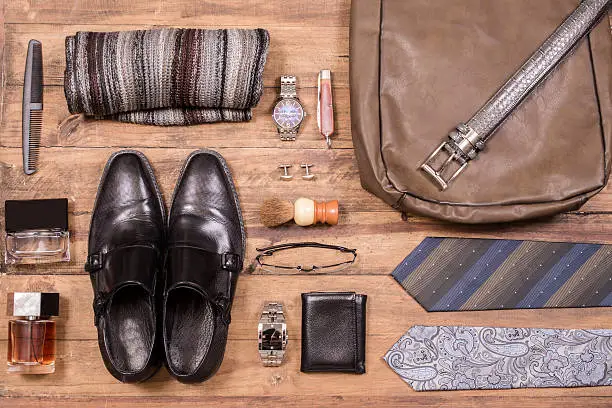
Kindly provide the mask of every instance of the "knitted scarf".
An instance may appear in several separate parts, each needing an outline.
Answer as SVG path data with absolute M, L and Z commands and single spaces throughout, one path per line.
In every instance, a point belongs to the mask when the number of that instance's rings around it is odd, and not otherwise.
M 237 29 L 209 30 L 164 28 L 160 29 L 119 32 L 81 32 L 66 38 L 66 64 L 64 88 L 69 111 L 99 118 L 107 118 L 126 122 L 166 126 L 173 125 L 188 125 L 224 121 L 233 122 L 251 120 L 251 109 L 258 103 L 263 91 L 262 76 L 269 45 L 269 33 L 262 29 L 251 30 Z

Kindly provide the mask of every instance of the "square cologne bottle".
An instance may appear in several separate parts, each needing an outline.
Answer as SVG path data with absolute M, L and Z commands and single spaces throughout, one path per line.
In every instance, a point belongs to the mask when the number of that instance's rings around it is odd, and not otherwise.
M 56 350 L 56 322 L 50 318 L 59 315 L 59 293 L 20 292 L 8 293 L 7 304 L 7 314 L 12 317 L 8 323 L 8 353 L 7 360 L 9 373 L 26 374 L 47 374 L 55 372 Z
M 68 227 L 68 199 L 22 200 L 6 200 L 5 205 L 5 221 L 6 239 L 5 264 L 37 264 L 42 263 L 65 262 L 70 261 L 70 241 Z

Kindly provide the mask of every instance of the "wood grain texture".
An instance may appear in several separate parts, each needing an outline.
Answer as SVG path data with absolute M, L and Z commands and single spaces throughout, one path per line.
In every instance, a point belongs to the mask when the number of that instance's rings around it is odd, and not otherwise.
M 584 309 L 427 313 L 387 275 L 425 236 L 455 236 L 597 242 L 612 243 L 612 188 L 608 187 L 579 211 L 532 222 L 483 226 L 459 226 L 428 219 L 400 214 L 361 188 L 351 142 L 348 85 L 350 0 L 205 0 L 0 0 L 0 53 L 2 64 L 2 84 L 0 104 L 0 201 L 13 198 L 69 197 L 72 259 L 68 264 L 0 268 L 0 357 L 6 353 L 6 293 L 15 290 L 55 290 L 62 293 L 57 372 L 49 377 L 10 376 L 0 368 L 0 407 L 143 407 L 242 406 L 345 407 L 520 407 L 531 408 L 567 406 L 612 407 L 611 387 L 498 391 L 414 392 L 388 368 L 380 356 L 413 324 L 427 324 L 602 328 L 610 326 L 610 309 Z M 246 265 L 238 284 L 226 356 L 218 375 L 203 384 L 188 386 L 172 380 L 163 368 L 151 381 L 140 385 L 121 385 L 105 370 L 98 349 L 91 305 L 93 295 L 88 277 L 83 271 L 91 213 L 101 172 L 110 153 L 122 148 L 138 148 L 151 160 L 166 200 L 170 198 L 183 161 L 191 151 L 201 147 L 214 148 L 226 157 L 232 170 L 243 207 L 248 237 Z M 183 128 L 159 128 L 91 120 L 69 115 L 63 93 L 64 37 L 80 30 L 106 31 L 148 28 L 154 26 L 197 27 L 266 27 L 271 33 L 271 49 L 264 77 L 265 91 L 250 123 L 205 125 Z M 336 374 L 304 374 L 299 372 L 300 318 L 300 293 L 317 290 L 353 290 L 368 294 L 367 374 L 360 376 Z M 270 275 L 252 266 L 256 246 L 307 239 L 358 248 L 358 263 L 340 275 Z M 45 107 L 40 172 L 27 178 L 21 170 L 21 95 L 26 46 L 30 37 L 42 40 L 45 63 Z M 267 195 L 341 200 L 340 226 L 305 228 L 290 225 L 275 229 L 263 228 L 258 217 L 259 205 Z M 256 324 L 263 303 L 274 299 L 285 303 L 290 333 L 288 360 L 281 368 L 261 368 L 256 351 Z M 299 93 L 309 115 L 296 143 L 280 143 L 269 115 L 278 91 L 278 77 L 285 73 L 298 75 Z M 334 75 L 334 94 L 337 122 L 334 150 L 327 150 L 316 126 L 316 78 L 321 68 L 330 68 Z M 292 163 L 296 180 L 286 184 L 278 179 L 280 162 Z M 299 163 L 313 162 L 314 182 L 301 181 Z M 0 229 L 4 228 L 4 208 L 0 205 Z
M 302 87 L 316 87 L 318 73 L 321 67 L 331 69 L 334 75 L 334 87 L 348 87 L 348 29 L 344 27 L 330 26 L 320 27 L 315 30 L 306 26 L 291 27 L 272 25 L 266 27 L 270 34 L 270 47 L 264 75 L 264 85 L 268 87 L 280 86 L 278 73 L 290 73 L 298 77 L 298 85 Z M 147 22 L 142 25 L 121 26 L 92 24 L 98 21 L 92 18 L 89 25 L 55 24 L 5 24 L 5 46 L 7 55 L 12 56 L 6 60 L 7 85 L 21 85 L 23 81 L 23 67 L 27 50 L 23 45 L 31 38 L 35 38 L 43 42 L 44 70 L 45 85 L 63 86 L 65 63 L 65 36 L 73 35 L 78 31 L 105 31 L 130 30 L 152 28 L 151 24 Z M 203 24 L 181 25 L 185 28 L 216 28 L 204 20 Z M 236 23 L 233 27 L 244 28 L 259 28 L 258 23 L 248 25 Z
M 6 94 L 5 88 L 5 69 L 4 71 L 5 63 L 4 65 L 5 47 L 4 48 L 5 40 L 5 0 L 0 0 L 0 83 L 1 87 L 0 92 L 0 125 L 4 120 L 4 110 Z
M 196 148 L 208 146 L 220 147 L 269 147 L 288 148 L 287 144 L 280 141 L 277 131 L 270 118 L 278 93 L 278 88 L 266 88 L 259 104 L 253 111 L 253 121 L 241 123 L 223 123 L 192 126 L 184 128 L 169 128 L 118 123 L 106 120 L 98 120 L 86 118 L 82 115 L 71 116 L 68 110 L 62 87 L 49 86 L 44 89 L 45 108 L 43 114 L 43 127 L 41 147 L 110 147 L 117 148 L 128 146 L 140 148 L 147 147 L 166 147 L 171 148 L 179 145 L 184 148 Z M 21 148 L 21 86 L 5 86 L 6 102 L 3 112 L 7 119 L 0 124 L 0 147 Z M 298 138 L 290 147 L 300 149 L 327 149 L 323 139 L 318 130 L 316 122 L 317 88 L 302 88 L 298 92 L 308 114 Z M 337 125 L 336 132 L 333 138 L 334 149 L 352 149 L 350 126 L 350 105 L 348 88 L 337 88 L 335 92 Z
M 179 26 L 208 24 L 214 26 L 226 26 L 235 27 L 238 22 L 244 24 L 323 27 L 329 26 L 338 27 L 348 27 L 349 23 L 350 0 L 317 0 L 299 1 L 281 0 L 277 1 L 261 0 L 211 0 L 203 1 L 181 0 L 161 0 L 143 1 L 121 0 L 55 0 L 46 2 L 34 0 L 7 0 L 6 15 L 7 23 L 38 23 L 71 24 L 75 22 L 94 22 L 102 24 L 131 25 L 138 23 Z
M 149 397 L 145 399 L 138 397 L 117 397 L 113 396 L 99 397 L 55 397 L 51 399 L 44 397 L 6 397 L 7 404 L 13 408 L 45 407 L 51 402 L 56 406 L 64 408 L 166 408 L 170 406 L 179 408 L 209 406 L 267 408 L 272 406 L 302 408 L 311 408 L 316 405 L 330 408 L 367 406 L 405 408 L 416 407 L 424 408 L 435 407 L 453 407 L 480 408 L 484 407 L 505 408 L 557 408 L 561 406 L 587 406 L 591 408 L 610 408 L 609 397 L 578 396 L 539 396 L 519 397 L 494 393 L 482 393 L 476 396 L 457 396 L 461 393 L 452 393 L 452 395 L 434 395 L 424 392 L 399 397 L 373 396 L 363 396 L 359 397 L 335 395 L 301 396 L 251 396 L 221 397 L 210 396 L 188 397 Z
M 110 395 L 117 397 L 169 397 L 179 395 L 183 397 L 212 396 L 318 396 L 325 388 L 330 394 L 351 397 L 363 397 L 364 384 L 371 388 L 370 396 L 398 397 L 415 394 L 386 365 L 380 357 L 413 324 L 451 324 L 535 327 L 548 326 L 571 328 L 580 320 L 582 327 L 601 328 L 608 324 L 609 312 L 605 309 L 594 309 L 491 311 L 479 313 L 426 313 L 390 276 L 321 276 L 314 278 L 306 276 L 253 276 L 243 275 L 240 279 L 233 309 L 226 355 L 220 371 L 210 380 L 200 386 L 191 386 L 175 383 L 163 368 L 152 380 L 140 385 L 120 384 L 107 372 L 100 358 L 91 308 L 92 295 L 87 276 L 58 276 L 38 277 L 7 276 L 0 283 L 0 308 L 5 308 L 5 292 L 17 290 L 56 290 L 62 293 L 61 309 L 63 314 L 60 318 L 64 323 L 58 327 L 57 371 L 54 375 L 40 377 L 32 381 L 0 371 L 0 392 L 12 396 L 49 395 L 60 396 L 69 391 L 72 396 L 85 395 L 99 397 Z M 362 376 L 339 374 L 304 374 L 299 372 L 299 360 L 301 333 L 300 322 L 300 293 L 322 289 L 333 291 L 355 291 L 368 294 L 367 336 L 366 347 L 367 373 Z M 282 301 L 286 307 L 289 335 L 288 358 L 282 367 L 263 370 L 256 351 L 257 335 L 254 326 L 264 302 L 270 300 Z M 605 396 L 610 391 L 606 388 L 542 390 L 545 396 Z M 529 396 L 534 390 L 517 390 L 512 392 L 516 398 Z M 467 397 L 482 395 L 477 390 L 456 394 Z M 0 354 L 4 353 L 8 342 L 0 340 Z M 7 318 L 3 316 L 0 325 L 5 329 Z M 388 319 L 380 319 L 381 315 L 392 317 L 392 325 Z M 64 386 L 57 387 L 58 381 Z
M 280 242 L 314 240 L 358 248 L 358 262 L 350 272 L 358 274 L 387 274 L 427 235 L 496 237 L 502 234 L 505 238 L 528 239 L 559 239 L 570 235 L 572 240 L 599 242 L 612 240 L 607 227 L 612 220 L 612 214 L 568 214 L 555 217 L 553 223 L 549 220 L 490 226 L 454 226 L 444 222 L 410 216 L 404 222 L 400 214 L 361 188 L 352 150 L 310 149 L 306 150 L 271 148 L 219 148 L 218 150 L 229 162 L 242 204 L 247 230 L 247 265 L 253 261 L 257 248 Z M 82 268 L 86 258 L 88 229 L 100 176 L 107 159 L 116 148 L 51 147 L 42 150 L 40 171 L 31 176 L 24 175 L 21 168 L 21 148 L 3 149 L 1 172 L 6 199 L 30 199 L 48 197 L 68 197 L 72 238 L 72 260 L 69 264 L 51 265 L 44 268 L 3 266 L 6 273 L 84 273 Z M 339 199 L 341 216 L 339 226 L 300 227 L 292 224 L 273 229 L 264 228 L 259 219 L 259 209 L 264 198 L 271 194 L 293 200 L 302 195 L 320 200 Z M 164 197 L 170 199 L 184 160 L 193 149 L 140 148 L 152 163 Z M 315 164 L 316 178 L 313 182 L 301 180 L 298 174 L 293 182 L 279 181 L 278 159 L 296 164 L 305 161 Z M 296 265 L 303 260 L 295 258 Z

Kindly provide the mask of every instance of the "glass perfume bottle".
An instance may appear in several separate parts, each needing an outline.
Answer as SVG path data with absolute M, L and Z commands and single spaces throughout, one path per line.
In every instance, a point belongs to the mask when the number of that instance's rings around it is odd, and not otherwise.
M 55 372 L 56 346 L 56 322 L 50 318 L 59 315 L 59 293 L 14 292 L 8 294 L 8 314 L 16 318 L 9 320 L 8 333 L 8 353 L 7 360 L 9 373 L 28 374 L 47 374 Z
M 67 199 L 47 199 L 45 200 L 7 200 L 5 204 L 6 249 L 5 256 L 5 264 L 32 264 L 70 261 L 70 239 L 68 229 L 68 204 Z

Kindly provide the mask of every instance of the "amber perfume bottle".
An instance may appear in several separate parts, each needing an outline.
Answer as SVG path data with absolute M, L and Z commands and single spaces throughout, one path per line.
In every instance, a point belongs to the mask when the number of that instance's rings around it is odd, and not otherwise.
M 68 228 L 68 200 L 63 199 L 25 200 L 6 200 L 5 207 L 6 247 L 5 260 L 6 264 L 33 264 L 59 262 L 65 262 L 70 260 L 70 242 Z
M 7 302 L 8 314 L 15 317 L 9 321 L 8 332 L 8 353 L 7 360 L 9 373 L 28 374 L 47 374 L 55 372 L 56 346 L 56 322 L 50 318 L 59 315 L 59 293 L 14 292 L 16 293 L 9 293 Z

